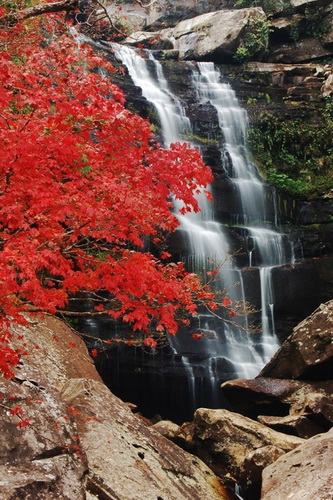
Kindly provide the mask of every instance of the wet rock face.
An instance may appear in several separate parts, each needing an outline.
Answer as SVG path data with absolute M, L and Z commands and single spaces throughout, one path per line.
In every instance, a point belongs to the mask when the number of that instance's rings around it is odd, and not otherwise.
M 327 198 L 325 199 L 318 199 L 311 202 L 303 202 L 300 207 L 298 222 L 301 224 L 306 225 L 325 223 L 330 220 L 333 216 L 333 204 L 331 200 Z
M 318 308 L 313 314 L 298 325 L 290 336 L 268 364 L 264 367 L 259 376 L 282 378 L 288 378 L 304 380 L 326 380 L 333 379 L 333 345 L 332 341 L 333 319 L 333 301 L 329 301 Z
M 296 449 L 284 455 L 268 467 L 263 470 L 263 482 L 261 496 L 261 500 L 284 500 L 287 498 L 302 498 L 302 500 L 327 500 L 333 497 L 333 471 L 332 467 L 333 455 L 333 432 L 332 430 L 327 433 L 316 436 L 310 439 Z

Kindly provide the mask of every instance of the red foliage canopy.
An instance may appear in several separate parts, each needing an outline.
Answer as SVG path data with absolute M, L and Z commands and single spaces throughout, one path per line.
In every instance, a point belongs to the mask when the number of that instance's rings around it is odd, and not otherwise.
M 109 298 L 96 303 L 96 311 L 103 311 L 132 325 L 134 330 L 148 331 L 152 324 L 157 330 L 173 334 L 177 331 L 177 314 L 184 311 L 192 315 L 196 310 L 196 300 L 211 300 L 212 296 L 194 275 L 185 272 L 182 264 L 165 263 L 142 249 L 144 240 L 148 238 L 158 244 L 162 242 L 166 233 L 174 231 L 179 223 L 171 211 L 170 193 L 183 202 L 186 210 L 198 210 L 194 192 L 211 181 L 211 172 L 203 163 L 199 153 L 185 144 L 175 144 L 167 151 L 154 142 L 149 122 L 125 109 L 123 93 L 109 80 L 114 67 L 94 54 L 89 46 L 78 47 L 65 33 L 54 42 L 41 42 L 38 27 L 41 22 L 45 33 L 54 30 L 57 22 L 55 15 L 47 15 L 42 20 L 17 25 L 1 32 L 0 73 L 0 143 L 2 147 L 0 167 L 0 318 L 3 328 L 10 320 L 23 321 L 22 312 L 33 308 L 54 314 L 67 305 L 71 296 L 81 290 L 107 292 Z M 4 328 L 1 338 L 0 369 L 7 377 L 11 375 L 11 366 L 18 362 L 18 354 L 9 347 L 10 335 Z

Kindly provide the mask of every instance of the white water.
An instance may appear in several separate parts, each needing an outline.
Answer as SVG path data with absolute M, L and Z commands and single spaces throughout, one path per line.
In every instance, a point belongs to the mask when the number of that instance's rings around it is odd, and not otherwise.
M 142 94 L 155 108 L 161 124 L 164 145 L 168 147 L 171 143 L 179 141 L 182 135 L 190 132 L 190 121 L 186 116 L 179 100 L 169 92 L 166 81 L 163 75 L 162 69 L 159 64 L 155 64 L 158 82 L 151 75 L 146 61 L 131 48 L 123 45 L 112 44 L 116 54 L 126 66 L 131 77 L 136 86 L 142 88 Z
M 191 364 L 191 354 L 201 357 L 197 364 L 212 386 L 223 370 L 227 378 L 242 377 L 253 378 L 279 347 L 274 328 L 274 293 L 272 279 L 272 269 L 289 261 L 292 251 L 286 237 L 275 227 L 278 219 L 275 213 L 270 221 L 265 202 L 265 186 L 255 166 L 250 162 L 246 145 L 246 137 L 248 122 L 246 112 L 240 107 L 234 92 L 229 85 L 221 82 L 221 76 L 212 63 L 199 63 L 192 76 L 198 102 L 208 103 L 216 109 L 219 123 L 225 142 L 221 157 L 227 153 L 231 160 L 232 167 L 229 176 L 238 196 L 241 207 L 240 223 L 246 233 L 249 244 L 248 266 L 257 265 L 261 302 L 261 319 L 262 333 L 258 342 L 242 329 L 228 322 L 219 321 L 210 314 L 200 316 L 198 326 L 204 337 L 198 342 L 186 340 L 183 334 L 171 340 L 174 351 L 182 356 L 183 364 L 188 374 L 189 388 L 195 401 L 196 395 L 196 369 Z M 206 271 L 224 262 L 218 274 L 219 286 L 224 288 L 233 302 L 246 303 L 244 291 L 242 271 L 236 267 L 232 259 L 228 260 L 229 244 L 223 225 L 213 220 L 212 209 L 202 195 L 200 199 L 201 214 L 178 215 L 182 233 L 186 236 L 189 253 L 187 261 L 195 272 Z M 117 55 L 127 67 L 135 85 L 141 87 L 143 96 L 154 106 L 160 121 L 165 147 L 191 133 L 191 127 L 184 108 L 178 98 L 170 91 L 160 63 L 150 58 L 154 76 L 149 69 L 146 61 L 132 49 L 122 46 L 114 46 Z M 244 329 L 248 326 L 248 318 L 241 320 Z M 213 397 L 217 390 L 212 387 Z
M 198 69 L 193 76 L 193 80 L 197 93 L 198 100 L 202 103 L 209 103 L 216 109 L 220 127 L 225 140 L 224 148 L 231 160 L 232 167 L 229 176 L 230 181 L 237 191 L 242 208 L 242 219 L 251 247 L 249 254 L 249 266 L 253 266 L 253 257 L 259 269 L 259 276 L 261 303 L 261 324 L 262 332 L 259 351 L 261 359 L 258 364 L 258 357 L 256 357 L 257 366 L 254 375 L 269 360 L 279 347 L 278 340 L 275 334 L 274 321 L 274 293 L 272 279 L 272 270 L 276 267 L 294 261 L 292 246 L 288 241 L 286 235 L 280 233 L 276 226 L 278 218 L 276 212 L 269 216 L 266 209 L 265 196 L 265 186 L 254 164 L 250 161 L 246 141 L 248 122 L 246 112 L 240 107 L 234 92 L 229 84 L 221 82 L 220 72 L 216 69 L 213 63 L 203 62 L 196 65 Z M 241 296 L 237 299 L 241 301 Z M 243 300 L 247 298 L 243 296 Z

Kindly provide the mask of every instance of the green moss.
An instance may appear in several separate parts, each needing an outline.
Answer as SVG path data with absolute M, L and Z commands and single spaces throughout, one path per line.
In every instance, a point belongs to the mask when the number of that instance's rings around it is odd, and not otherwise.
M 284 116 L 277 116 L 265 111 L 259 115 L 259 125 L 250 129 L 249 134 L 249 145 L 254 157 L 254 161 L 258 164 L 268 181 L 285 190 L 307 196 L 319 195 L 333 188 L 333 100 L 328 100 L 324 108 L 312 118 L 309 113 L 295 119 L 289 119 Z
M 195 134 L 187 134 L 183 136 L 183 138 L 184 140 L 192 142 L 195 142 L 199 144 L 206 145 L 219 145 L 219 140 L 210 138 L 206 138 Z

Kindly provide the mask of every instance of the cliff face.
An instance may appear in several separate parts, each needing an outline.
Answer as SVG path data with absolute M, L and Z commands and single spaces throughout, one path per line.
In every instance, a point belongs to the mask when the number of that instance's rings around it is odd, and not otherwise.
M 333 7 L 331 2 L 326 0 L 249 1 L 245 0 L 200 3 L 190 2 L 183 6 L 183 2 L 176 0 L 164 0 L 153 4 L 148 11 L 145 29 L 131 33 L 124 42 L 134 46 L 141 45 L 151 49 L 155 57 L 160 59 L 171 90 L 180 98 L 192 123 L 195 140 L 199 142 L 205 159 L 214 171 L 215 182 L 213 187 L 217 217 L 223 221 L 226 212 L 232 211 L 233 196 L 226 182 L 219 149 L 221 137 L 214 109 L 196 102 L 190 77 L 196 60 L 214 61 L 234 90 L 243 107 L 247 110 L 250 124 L 248 140 L 253 160 L 258 166 L 265 180 L 277 188 L 280 219 L 284 230 L 301 247 L 305 261 L 292 271 L 286 268 L 276 279 L 276 309 L 283 316 L 296 314 L 300 320 L 322 301 L 328 300 L 332 295 L 333 207 Z M 118 78 L 117 83 L 124 88 L 131 108 L 147 117 L 158 126 L 154 110 L 147 106 L 140 94 L 126 76 Z M 172 241 L 176 251 L 182 252 L 180 241 Z M 286 287 L 293 299 L 286 305 L 285 296 Z M 311 278 L 312 286 L 311 295 L 305 282 Z

